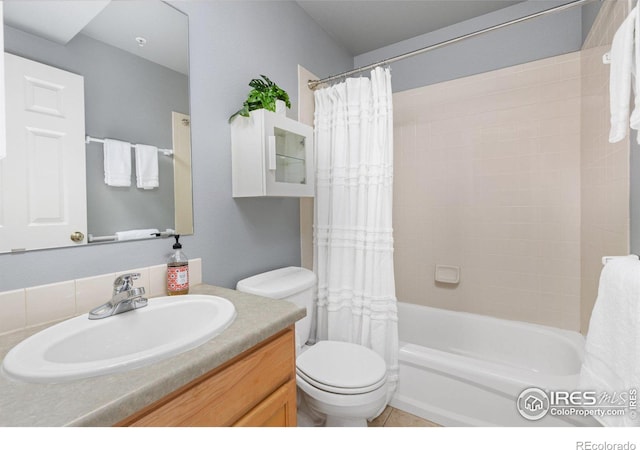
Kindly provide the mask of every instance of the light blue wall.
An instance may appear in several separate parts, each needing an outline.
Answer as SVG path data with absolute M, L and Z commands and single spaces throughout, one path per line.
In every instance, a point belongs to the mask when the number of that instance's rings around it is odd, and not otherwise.
M 234 1 L 179 2 L 171 3 L 190 16 L 190 78 L 193 161 L 195 235 L 181 239 L 185 253 L 191 258 L 203 258 L 203 278 L 205 282 L 231 287 L 242 277 L 268 269 L 300 263 L 299 228 L 299 203 L 297 199 L 232 199 L 231 192 L 230 136 L 227 121 L 229 115 L 238 109 L 250 89 L 246 83 L 263 72 L 288 91 L 296 109 L 297 97 L 297 64 L 302 65 L 320 76 L 351 69 L 353 61 L 351 54 L 338 45 L 294 2 Z M 155 241 L 141 241 L 0 255 L 0 291 L 25 287 L 164 263 L 173 242 L 163 239 Z
M 563 12 L 551 14 L 497 30 L 401 61 L 392 64 L 392 77 L 393 91 L 397 92 L 494 70 L 579 50 L 582 44 L 582 17 L 581 8 L 573 8 Z M 527 1 L 414 38 L 354 57 L 354 67 L 362 67 L 398 55 L 531 14 L 568 1 Z M 584 20 L 588 23 L 589 17 Z

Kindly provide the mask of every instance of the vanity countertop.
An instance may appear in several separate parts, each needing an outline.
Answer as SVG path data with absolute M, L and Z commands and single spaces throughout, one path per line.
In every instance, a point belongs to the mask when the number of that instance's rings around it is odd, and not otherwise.
M 233 323 L 222 333 L 199 347 L 151 365 L 121 373 L 56 384 L 39 384 L 10 380 L 4 374 L 0 374 L 0 426 L 111 426 L 229 360 L 304 317 L 305 309 L 286 301 L 268 299 L 224 288 L 207 285 L 198 285 L 190 289 L 190 293 L 216 295 L 230 300 L 236 306 L 237 316 Z M 51 324 L 0 336 L 0 360 L 19 342 L 50 325 Z

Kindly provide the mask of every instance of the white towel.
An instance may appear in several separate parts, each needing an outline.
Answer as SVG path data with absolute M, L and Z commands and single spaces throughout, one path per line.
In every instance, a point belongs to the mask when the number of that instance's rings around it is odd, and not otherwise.
M 145 239 L 153 237 L 154 234 L 159 233 L 159 229 L 133 229 L 135 230 L 120 231 L 115 233 L 118 241 L 124 240 L 139 239 Z
M 640 389 L 640 261 L 633 258 L 616 258 L 607 262 L 601 273 L 597 299 L 592 314 L 586 340 L 585 353 L 577 389 L 595 391 L 598 397 L 602 392 L 611 395 L 626 392 L 631 388 Z M 640 409 L 634 419 L 629 412 L 622 416 L 611 416 L 595 417 L 605 426 L 640 426 Z
M 620 142 L 626 135 L 630 124 L 629 116 L 632 72 L 634 64 L 634 32 L 636 23 L 637 11 L 637 6 L 631 12 L 616 32 L 614 36 L 610 52 L 611 61 L 610 70 L 610 103 L 611 125 L 609 137 L 609 143 Z
M 630 254 L 632 255 L 618 256 L 606 256 L 602 257 L 602 264 L 603 266 L 607 264 L 610 261 L 614 259 L 626 258 L 627 259 L 639 260 L 639 259 L 638 255 Z
M 159 187 L 158 164 L 158 151 L 157 147 L 141 144 L 137 144 L 135 148 L 136 169 L 137 187 L 144 189 L 151 189 Z
M 634 47 L 631 71 L 633 77 L 632 81 L 632 85 L 635 96 L 634 97 L 634 108 L 630 117 L 630 127 L 635 130 L 640 130 L 640 48 L 640 9 L 635 7 L 630 14 L 634 21 Z M 638 143 L 640 143 L 640 133 L 637 136 Z
M 110 186 L 126 187 L 131 185 L 131 143 L 110 139 L 104 139 L 104 143 L 103 147 L 104 153 L 104 163 L 105 183 Z

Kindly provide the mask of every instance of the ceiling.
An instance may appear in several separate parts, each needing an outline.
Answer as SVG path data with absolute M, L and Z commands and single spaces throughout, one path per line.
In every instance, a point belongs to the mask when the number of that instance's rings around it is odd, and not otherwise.
M 445 27 L 516 4 L 524 0 L 420 0 L 416 1 L 398 0 L 298 0 L 297 2 L 319 25 L 354 56 Z
M 101 13 L 82 30 L 82 34 L 129 52 L 184 74 L 188 74 L 188 17 L 174 8 L 160 1 L 147 1 L 111 1 Z M 142 46 L 135 40 L 139 37 L 143 37 L 146 41 Z
M 86 35 L 184 73 L 188 72 L 187 49 L 187 21 L 183 15 L 160 1 L 117 1 L 101 0 L 85 1 L 63 0 L 56 1 L 41 0 L 37 1 L 5 1 L 5 23 L 64 45 L 79 32 Z M 525 0 L 296 0 L 298 4 L 328 33 L 354 56 L 392 44 L 511 6 Z M 146 37 L 148 42 L 144 47 L 138 47 L 134 38 L 138 36 Z M 175 20 L 175 15 L 182 16 L 182 20 Z
M 184 74 L 188 74 L 188 21 L 186 16 L 170 6 L 160 1 L 119 1 L 99 0 L 87 1 L 65 0 L 54 1 L 48 0 L 32 1 L 4 1 L 4 20 L 5 24 L 60 44 L 65 45 L 79 33 L 129 52 Z M 141 47 L 136 40 L 137 37 L 144 37 L 146 43 Z
M 98 1 L 79 4 L 73 1 L 50 2 L 46 1 L 32 1 L 26 2 L 10 1 L 4 6 L 4 21 L 7 25 L 44 38 L 64 46 L 107 6 L 108 1 Z

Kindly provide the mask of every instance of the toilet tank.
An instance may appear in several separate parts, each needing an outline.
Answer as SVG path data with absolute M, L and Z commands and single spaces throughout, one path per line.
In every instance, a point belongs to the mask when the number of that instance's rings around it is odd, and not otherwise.
M 316 282 L 316 276 L 312 271 L 298 267 L 285 267 L 253 276 L 242 280 L 237 283 L 236 289 L 239 291 L 270 298 L 286 300 L 306 309 L 306 316 L 295 323 L 296 337 L 296 347 L 299 348 L 307 342 L 310 336 L 314 290 Z

